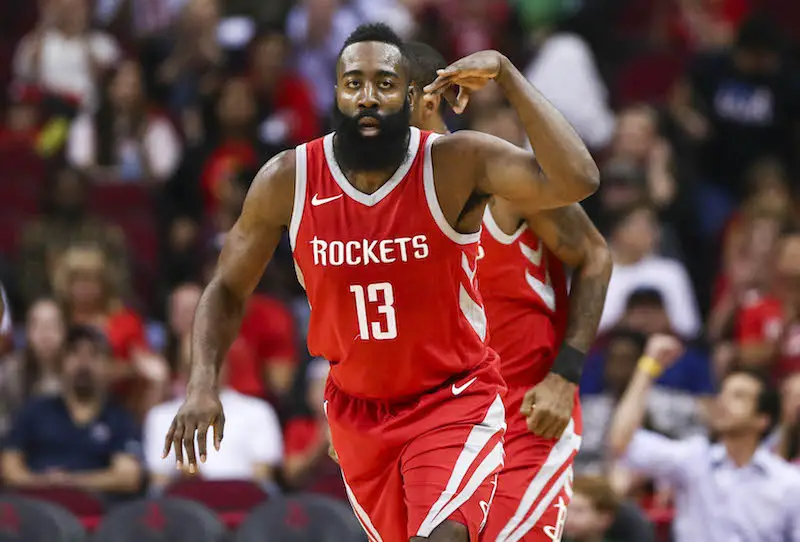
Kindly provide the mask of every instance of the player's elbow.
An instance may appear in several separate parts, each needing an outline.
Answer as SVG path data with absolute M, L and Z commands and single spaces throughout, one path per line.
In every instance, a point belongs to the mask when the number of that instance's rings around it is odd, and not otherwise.
M 598 233 L 591 241 L 591 245 L 587 251 L 586 262 L 586 266 L 591 268 L 595 275 L 606 277 L 606 284 L 610 281 L 613 265 L 613 261 L 610 249 L 604 238 Z
M 585 156 L 579 163 L 575 165 L 573 174 L 572 183 L 581 200 L 587 198 L 593 194 L 599 189 L 600 183 L 600 174 L 598 166 L 590 156 Z

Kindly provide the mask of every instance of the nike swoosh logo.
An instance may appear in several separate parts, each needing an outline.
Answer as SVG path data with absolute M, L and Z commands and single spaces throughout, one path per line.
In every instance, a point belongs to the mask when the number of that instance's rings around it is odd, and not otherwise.
M 464 391 L 477 380 L 477 377 L 474 377 L 461 386 L 456 386 L 456 384 L 452 384 L 452 393 L 457 396 L 461 394 Z
M 319 198 L 317 193 L 312 198 L 311 204 L 314 206 L 319 206 L 341 198 L 344 194 L 338 194 L 338 195 L 326 198 Z

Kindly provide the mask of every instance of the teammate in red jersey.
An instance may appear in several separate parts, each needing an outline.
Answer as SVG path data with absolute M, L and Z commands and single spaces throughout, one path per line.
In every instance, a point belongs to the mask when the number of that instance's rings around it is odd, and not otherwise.
M 307 291 L 311 314 L 308 342 L 311 353 L 332 362 L 325 396 L 332 441 L 337 453 L 353 509 L 371 540 L 390 542 L 429 540 L 436 542 L 476 542 L 488 511 L 503 458 L 502 439 L 505 427 L 502 384 L 494 353 L 485 345 L 486 319 L 474 277 L 482 216 L 488 195 L 495 193 L 516 201 L 529 212 L 569 204 L 590 195 L 598 185 L 598 170 L 584 145 L 568 124 L 501 54 L 485 50 L 451 65 L 436 88 L 461 85 L 455 107 L 465 103 L 470 90 L 496 79 L 522 118 L 539 159 L 502 140 L 470 131 L 444 138 L 410 127 L 410 80 L 403 42 L 384 24 L 360 26 L 347 40 L 337 63 L 335 132 L 274 157 L 256 176 L 240 218 L 227 237 L 217 269 L 198 306 L 194 325 L 191 375 L 186 398 L 165 439 L 165 456 L 174 445 L 178 462 L 196 470 L 195 438 L 201 462 L 205 456 L 208 428 L 214 427 L 214 444 L 219 447 L 224 417 L 217 393 L 217 370 L 238 328 L 243 307 L 287 226 L 299 277 Z
M 477 275 L 486 310 L 491 347 L 500 355 L 502 375 L 510 389 L 505 399 L 507 426 L 505 444 L 506 458 L 486 526 L 480 539 L 490 542 L 521 541 L 548 542 L 559 540 L 571 494 L 569 485 L 572 461 L 579 448 L 581 428 L 580 406 L 576 389 L 584 356 L 595 336 L 611 271 L 611 257 L 606 243 L 578 204 L 528 215 L 526 220 L 505 200 L 493 197 L 484 215 Z M 426 44 L 416 42 L 407 44 L 413 82 L 412 125 L 439 133 L 447 132 L 441 113 L 443 103 L 438 96 L 425 95 L 421 88 L 434 80 L 445 63 L 440 54 Z M 572 287 L 568 297 L 565 264 L 573 268 Z

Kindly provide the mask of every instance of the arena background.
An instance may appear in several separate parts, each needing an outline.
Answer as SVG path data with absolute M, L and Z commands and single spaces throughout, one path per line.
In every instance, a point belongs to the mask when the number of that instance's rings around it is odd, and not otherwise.
M 29 540 L 53 521 L 60 536 L 82 536 L 111 515 L 101 534 L 114 540 L 215 540 L 240 530 L 237 540 L 306 540 L 355 538 L 336 466 L 327 456 L 327 432 L 316 405 L 326 374 L 324 361 L 310 360 L 303 344 L 309 308 L 295 279 L 288 242 L 284 240 L 251 303 L 227 363 L 228 425 L 223 453 L 197 476 L 181 473 L 160 456 L 163 435 L 184 391 L 190 315 L 256 170 L 275 153 L 326 133 L 333 96 L 335 58 L 346 36 L 362 21 L 385 21 L 405 38 L 426 41 L 452 60 L 481 49 L 499 49 L 563 112 L 593 152 L 602 172 L 602 187 L 584 206 L 608 240 L 616 261 L 600 335 L 588 362 L 583 383 L 586 434 L 576 473 L 615 487 L 604 452 L 604 430 L 635 365 L 640 336 L 670 330 L 687 341 L 687 353 L 660 382 L 648 408 L 648 426 L 676 438 L 704 431 L 704 405 L 725 370 L 739 363 L 767 366 L 784 393 L 784 416 L 769 445 L 789 460 L 800 458 L 800 352 L 793 317 L 800 306 L 800 256 L 776 254 L 781 235 L 796 224 L 800 144 L 800 4 L 794 0 L 122 0 L 2 0 L 0 7 L 0 273 L 13 321 L 4 328 L 0 366 L 0 429 L 3 434 L 1 540 Z M 63 423 L 58 413 L 37 407 L 42 397 L 60 393 L 62 350 L 73 326 L 93 326 L 109 350 L 107 386 L 119 409 L 86 425 Z M 474 97 L 463 117 L 448 116 L 449 127 L 485 130 L 525 146 L 525 135 L 499 92 L 491 87 Z M 661 540 L 669 540 L 670 495 L 656 484 L 636 483 L 623 498 L 645 510 Z M 776 321 L 787 340 L 783 355 L 757 359 L 746 353 L 761 331 L 752 320 L 782 311 L 786 321 Z M 161 498 L 164 493 L 203 501 L 213 512 L 182 508 Z M 19 494 L 62 504 L 73 516 L 42 509 Z M 121 455 L 134 460 L 121 467 L 111 459 Z M 102 473 L 102 484 L 80 473 Z

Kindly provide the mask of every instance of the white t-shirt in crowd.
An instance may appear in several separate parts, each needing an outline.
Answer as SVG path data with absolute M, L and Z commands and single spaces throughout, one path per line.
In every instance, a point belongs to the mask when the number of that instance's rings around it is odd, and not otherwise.
M 83 36 L 68 36 L 55 29 L 49 29 L 44 31 L 38 69 L 34 62 L 36 47 L 36 39 L 34 34 L 27 35 L 20 43 L 13 60 L 14 76 L 23 81 L 38 83 L 50 91 L 75 96 L 80 99 L 83 106 L 92 108 L 97 105 L 96 75 L 93 71 L 91 58 L 101 67 L 107 67 L 118 61 L 121 56 L 120 48 L 113 37 L 102 32 L 92 31 Z
M 283 459 L 283 443 L 280 425 L 274 409 L 266 402 L 260 399 L 244 395 L 229 389 L 221 391 L 220 397 L 226 416 L 224 438 L 219 453 L 213 448 L 213 429 L 209 429 L 207 443 L 208 456 L 205 464 L 199 464 L 200 473 L 206 480 L 252 480 L 255 466 L 262 465 L 278 466 Z M 148 412 L 144 427 L 144 448 L 145 462 L 150 473 L 168 476 L 176 476 L 174 449 L 165 460 L 161 458 L 165 436 L 184 398 L 180 398 L 158 405 Z

